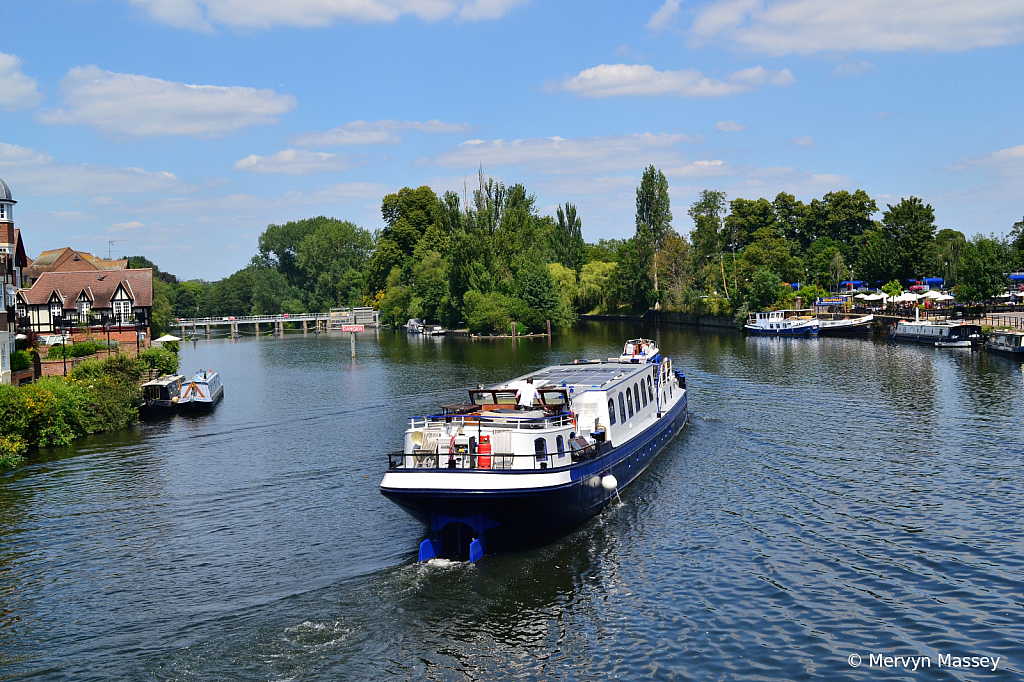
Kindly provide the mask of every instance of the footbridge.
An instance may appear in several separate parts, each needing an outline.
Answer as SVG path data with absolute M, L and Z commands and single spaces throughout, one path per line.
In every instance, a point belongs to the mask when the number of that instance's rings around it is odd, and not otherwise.
M 202 334 L 209 339 L 213 331 L 228 326 L 232 338 L 237 338 L 246 325 L 252 325 L 252 333 L 258 337 L 262 332 L 262 325 L 266 325 L 271 333 L 278 336 L 283 334 L 287 325 L 306 334 L 311 331 L 315 333 L 341 331 L 341 326 L 356 324 L 376 328 L 380 323 L 379 311 L 366 306 L 352 308 L 332 308 L 328 313 L 308 313 L 267 315 L 207 317 L 199 318 L 176 318 L 173 325 L 178 328 L 182 338 L 196 338 Z

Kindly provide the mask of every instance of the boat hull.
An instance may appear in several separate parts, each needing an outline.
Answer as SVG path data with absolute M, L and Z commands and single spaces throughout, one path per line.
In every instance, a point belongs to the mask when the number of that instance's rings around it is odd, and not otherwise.
M 820 327 L 816 325 L 810 325 L 785 329 L 765 329 L 752 325 L 745 325 L 746 331 L 752 335 L 765 336 L 800 337 L 818 336 L 820 331 Z
M 1010 347 L 993 344 L 986 344 L 985 347 L 987 351 L 995 352 L 1014 357 L 1020 358 L 1024 358 L 1024 346 L 1016 347 Z
M 824 336 L 865 336 L 873 334 L 873 320 L 868 320 L 864 322 L 859 321 L 853 324 L 839 325 L 821 325 L 819 328 L 819 335 Z
M 195 400 L 179 401 L 178 406 L 179 410 L 196 411 L 210 410 L 223 398 L 224 390 L 223 385 L 217 387 L 213 394 L 209 400 Z
M 542 471 L 492 471 L 454 470 L 434 475 L 451 482 L 453 476 L 501 477 L 503 488 L 483 487 L 466 489 L 392 486 L 390 476 L 416 476 L 418 470 L 390 470 L 381 485 L 381 493 L 429 528 L 431 537 L 441 541 L 446 555 L 465 557 L 469 541 L 475 536 L 485 538 L 487 551 L 521 548 L 554 538 L 601 512 L 623 490 L 639 477 L 686 424 L 688 418 L 687 399 L 685 391 L 682 398 L 659 420 L 625 444 L 602 452 L 598 457 L 567 467 Z M 607 489 L 601 482 L 611 474 L 618 482 L 617 488 Z

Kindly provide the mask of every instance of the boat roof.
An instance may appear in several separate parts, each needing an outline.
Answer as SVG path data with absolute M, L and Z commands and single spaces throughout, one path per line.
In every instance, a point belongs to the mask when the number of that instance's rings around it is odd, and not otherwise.
M 183 375 L 178 375 L 165 375 L 147 382 L 142 386 L 164 386 L 174 382 L 175 381 L 184 379 Z
M 574 363 L 549 366 L 521 376 L 514 379 L 487 387 L 491 389 L 518 389 L 531 376 L 538 388 L 562 388 L 563 381 L 566 388 L 573 387 L 575 392 L 596 388 L 602 389 L 651 371 L 654 365 L 649 364 L 600 361 L 575 364 Z

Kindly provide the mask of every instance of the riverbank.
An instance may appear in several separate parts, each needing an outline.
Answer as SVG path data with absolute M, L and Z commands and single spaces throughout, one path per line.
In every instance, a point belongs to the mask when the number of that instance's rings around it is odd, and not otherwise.
M 0 471 L 24 464 L 24 455 L 31 448 L 69 445 L 77 438 L 90 434 L 123 429 L 138 420 L 138 405 L 142 396 L 141 383 L 154 373 L 161 374 L 177 372 L 178 356 L 170 351 L 161 349 L 149 349 L 135 356 L 124 353 L 113 353 L 104 358 L 77 359 L 67 376 L 44 376 L 30 385 L 0 385 L 0 422 L 4 428 L 0 438 Z
M 642 315 L 610 315 L 602 314 L 594 315 L 580 314 L 580 320 L 601 321 L 630 321 L 664 323 L 688 326 L 738 330 L 743 328 L 732 317 L 717 315 L 700 315 L 688 313 L 649 309 Z

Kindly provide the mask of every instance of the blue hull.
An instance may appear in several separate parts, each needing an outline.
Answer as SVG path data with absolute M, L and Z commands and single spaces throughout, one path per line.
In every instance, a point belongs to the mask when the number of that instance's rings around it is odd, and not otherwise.
M 439 555 L 465 557 L 474 536 L 481 538 L 487 551 L 522 548 L 554 538 L 601 512 L 614 498 L 617 492 L 592 483 L 595 476 L 615 475 L 620 492 L 638 478 L 685 425 L 688 418 L 687 399 L 684 393 L 684 398 L 658 421 L 626 445 L 609 449 L 596 458 L 557 471 L 570 471 L 570 483 L 555 487 L 455 492 L 451 490 L 400 490 L 381 487 L 381 493 L 427 526 Z M 447 475 L 462 475 L 461 470 L 451 470 Z M 492 475 L 517 476 L 517 471 Z

